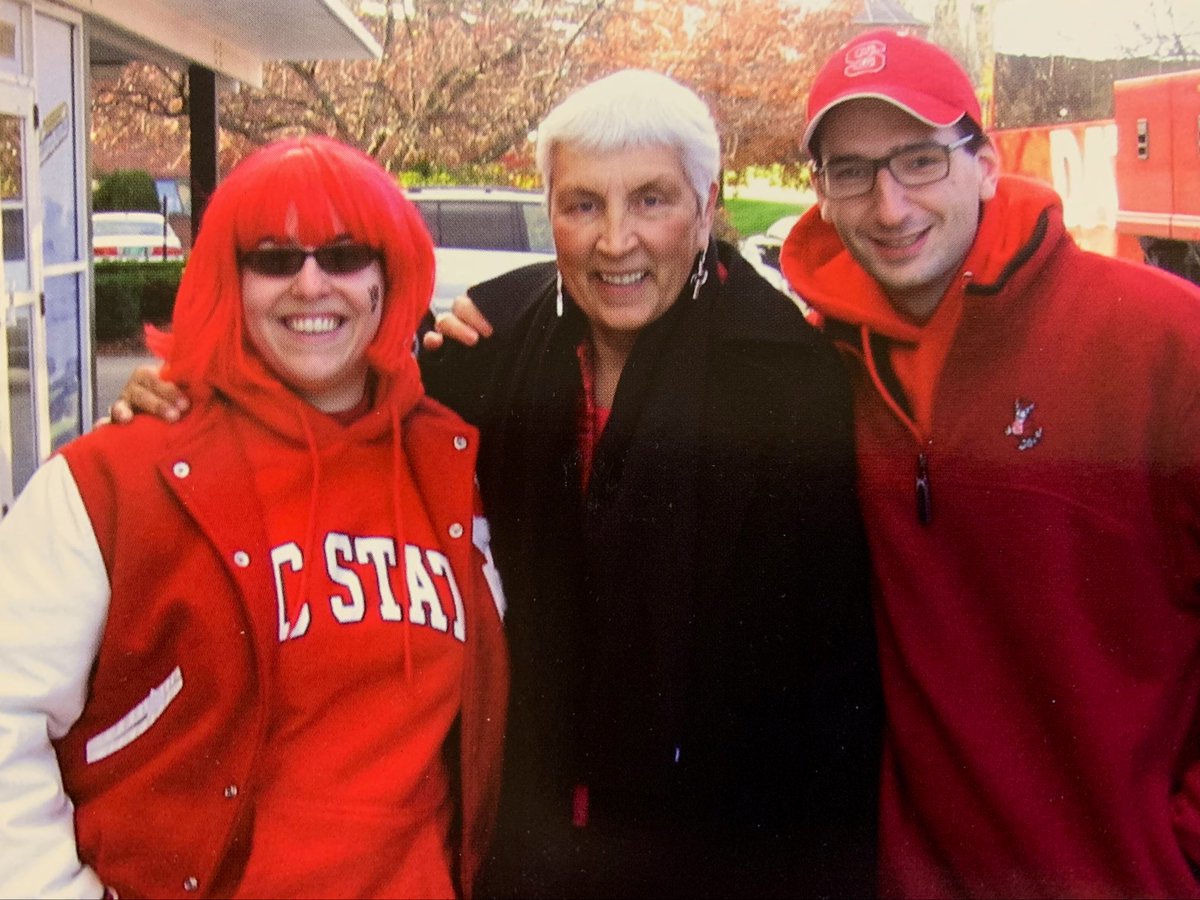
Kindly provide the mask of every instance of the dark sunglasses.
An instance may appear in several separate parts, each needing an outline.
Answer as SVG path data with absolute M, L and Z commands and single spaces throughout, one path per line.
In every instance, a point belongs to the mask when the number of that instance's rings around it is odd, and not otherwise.
M 270 277 L 290 277 L 298 273 L 304 265 L 308 257 L 313 257 L 324 272 L 331 275 L 345 275 L 358 272 L 380 258 L 380 252 L 366 244 L 354 243 L 336 243 L 309 250 L 296 247 L 274 247 L 260 248 L 241 252 L 238 256 L 239 265 L 259 275 Z

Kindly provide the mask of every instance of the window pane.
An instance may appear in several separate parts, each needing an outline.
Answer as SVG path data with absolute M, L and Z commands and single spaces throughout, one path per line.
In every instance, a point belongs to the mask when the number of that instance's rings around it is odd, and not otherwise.
M 47 352 L 48 360 L 51 445 L 53 451 L 82 433 L 82 402 L 80 348 L 81 344 L 80 323 L 83 319 L 81 305 L 81 292 L 82 275 L 70 274 L 46 279 L 45 283 Z
M 24 152 L 22 136 L 23 120 L 18 116 L 0 115 L 0 226 L 3 230 L 3 247 L 5 287 L 11 291 L 29 291 L 31 282 L 27 247 L 24 187 Z
M 424 220 L 427 228 L 435 245 L 440 245 L 438 221 L 438 205 L 436 202 L 422 201 L 414 201 L 414 204 Z
M 454 248 L 505 250 L 525 250 L 523 237 L 517 233 L 514 211 L 509 203 L 463 201 L 459 202 L 441 202 L 440 218 L 441 230 L 440 246 Z
M 521 205 L 521 209 L 524 216 L 528 236 L 529 250 L 536 252 L 554 253 L 551 227 L 545 206 L 540 203 L 526 203 Z
M 23 73 L 22 43 L 21 6 L 11 0 L 0 0 L 0 72 L 11 75 L 19 75 Z
M 73 262 L 81 258 L 77 172 L 74 98 L 76 77 L 74 43 L 78 36 L 75 26 L 40 14 L 35 21 L 35 34 L 38 50 L 36 59 L 38 103 L 42 116 L 38 134 L 41 185 L 44 211 L 43 252 L 45 264 Z
M 38 465 L 37 452 L 34 397 L 31 363 L 33 359 L 31 306 L 10 307 L 7 326 L 9 399 L 11 418 L 11 437 L 13 449 L 12 472 L 14 495 L 20 493 Z

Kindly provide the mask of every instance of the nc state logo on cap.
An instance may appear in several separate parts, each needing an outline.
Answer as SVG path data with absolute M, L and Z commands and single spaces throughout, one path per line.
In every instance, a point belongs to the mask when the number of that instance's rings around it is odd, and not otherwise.
M 853 77 L 880 72 L 886 65 L 886 44 L 879 40 L 868 40 L 851 48 L 846 52 L 844 73 L 846 77 Z

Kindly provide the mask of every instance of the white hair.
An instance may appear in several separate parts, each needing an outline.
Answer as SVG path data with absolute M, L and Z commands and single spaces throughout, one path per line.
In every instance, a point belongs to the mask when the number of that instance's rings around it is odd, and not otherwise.
M 572 144 L 589 151 L 607 152 L 648 145 L 667 145 L 679 151 L 684 171 L 695 192 L 701 208 L 705 207 L 711 186 L 718 181 L 720 162 L 720 142 L 712 115 L 706 104 L 691 90 L 663 74 L 646 70 L 626 69 L 597 80 L 573 92 L 547 115 L 537 130 L 536 159 L 548 199 L 551 188 L 551 165 L 554 147 L 560 144 Z

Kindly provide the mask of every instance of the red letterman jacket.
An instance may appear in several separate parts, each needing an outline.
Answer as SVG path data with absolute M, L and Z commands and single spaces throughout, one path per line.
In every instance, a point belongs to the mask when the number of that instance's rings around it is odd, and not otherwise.
M 176 426 L 141 417 L 128 428 L 99 430 L 63 450 L 89 512 L 111 581 L 112 600 L 83 714 L 56 747 L 65 786 L 75 805 L 79 855 L 123 896 L 122 885 L 134 883 L 158 897 L 206 895 L 233 837 L 263 745 L 270 660 L 256 649 L 276 640 L 277 623 L 272 608 L 245 599 L 273 595 L 268 548 L 249 470 L 229 463 L 242 457 L 227 413 L 218 401 L 197 410 Z M 496 804 L 507 691 L 507 657 L 501 628 L 472 543 L 476 431 L 437 403 L 423 398 L 403 423 L 403 443 L 432 521 L 455 572 L 477 574 L 462 585 L 469 632 L 462 692 L 460 766 L 461 835 L 458 864 L 459 890 L 467 897 L 490 836 Z M 158 690 L 169 690 L 176 666 L 188 670 L 188 682 L 152 730 L 117 753 L 89 765 L 85 760 L 87 742 Z M 138 547 L 137 554 L 122 555 L 122 547 Z M 141 606 L 120 600 L 141 597 Z

